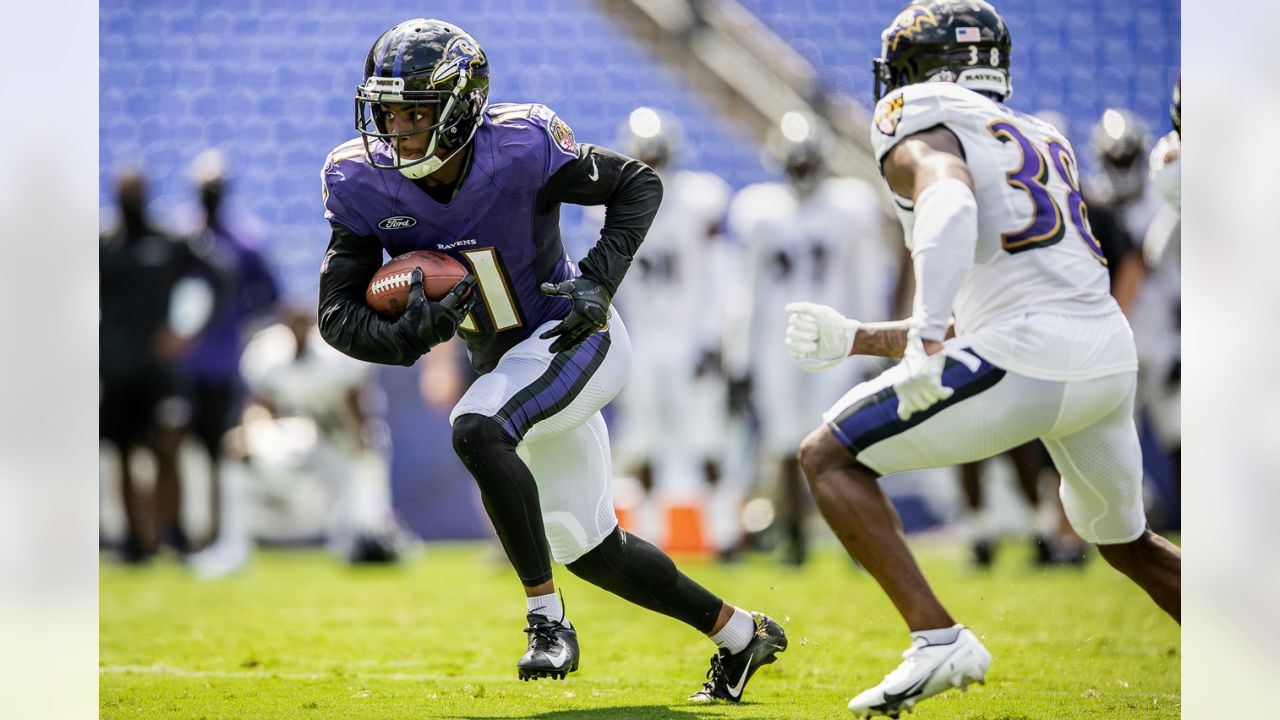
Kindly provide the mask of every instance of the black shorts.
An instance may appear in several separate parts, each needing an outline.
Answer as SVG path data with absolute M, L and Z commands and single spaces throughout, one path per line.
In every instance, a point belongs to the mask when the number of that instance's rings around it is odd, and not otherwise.
M 191 427 L 194 435 L 206 448 L 211 456 L 217 456 L 220 450 L 222 438 L 228 430 L 239 422 L 243 394 L 238 383 L 231 381 L 223 382 L 193 379 L 189 381 L 189 396 L 192 404 L 193 414 Z
M 184 397 L 176 377 L 165 373 L 155 373 L 135 377 L 103 380 L 100 406 L 99 437 L 112 442 L 123 449 L 147 442 L 158 429 L 179 429 L 186 426 L 190 419 L 190 406 Z

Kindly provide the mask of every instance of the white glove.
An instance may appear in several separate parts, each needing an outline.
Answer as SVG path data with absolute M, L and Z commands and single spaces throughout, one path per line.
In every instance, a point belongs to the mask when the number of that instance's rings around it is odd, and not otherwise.
M 955 391 L 941 384 L 941 377 L 945 361 L 945 357 L 942 351 L 931 356 L 926 354 L 922 341 L 914 329 L 908 333 L 908 340 L 902 363 L 906 368 L 908 377 L 893 386 L 899 398 L 898 415 L 904 422 L 914 413 L 924 411 L 939 401 L 948 399 Z
M 846 317 L 829 306 L 806 302 L 789 303 L 785 308 L 789 314 L 785 343 L 793 357 L 801 362 L 804 370 L 814 372 L 835 366 L 849 356 L 860 322 Z

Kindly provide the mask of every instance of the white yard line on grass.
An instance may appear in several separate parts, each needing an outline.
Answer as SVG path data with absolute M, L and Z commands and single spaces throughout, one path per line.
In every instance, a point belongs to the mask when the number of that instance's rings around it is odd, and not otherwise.
M 470 675 L 463 677 L 438 674 L 391 673 L 371 673 L 367 672 L 351 673 L 282 672 L 267 670 L 222 671 L 218 670 L 191 670 L 164 665 L 112 665 L 99 667 L 99 674 L 147 674 L 191 678 L 235 678 L 258 679 L 313 680 L 347 677 L 369 680 L 408 681 L 441 681 L 458 680 L 466 682 L 483 681 L 498 681 L 512 678 L 506 675 L 498 676 L 486 676 Z

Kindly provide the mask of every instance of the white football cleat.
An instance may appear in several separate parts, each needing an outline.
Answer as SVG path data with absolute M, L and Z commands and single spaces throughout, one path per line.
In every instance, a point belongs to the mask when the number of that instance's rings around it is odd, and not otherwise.
M 897 718 L 903 710 L 909 711 L 918 702 L 952 688 L 966 689 L 969 684 L 985 682 L 986 673 L 992 662 L 992 656 L 969 629 L 962 628 L 954 641 L 948 644 L 930 645 L 922 638 L 916 636 L 911 647 L 903 653 L 904 661 L 876 686 L 861 693 L 849 701 L 848 708 L 855 717 L 864 718 L 881 715 Z

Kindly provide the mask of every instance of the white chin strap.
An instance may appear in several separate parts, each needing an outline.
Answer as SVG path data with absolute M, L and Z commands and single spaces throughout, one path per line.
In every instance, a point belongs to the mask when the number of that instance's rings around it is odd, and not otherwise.
M 416 180 L 424 178 L 440 169 L 452 155 L 448 158 L 442 159 L 434 155 L 430 156 L 415 164 L 398 167 L 399 171 L 406 177 L 412 180 Z M 393 148 L 392 153 L 396 165 L 400 165 L 403 161 L 398 151 Z
M 405 177 L 414 180 L 418 180 L 426 177 L 437 171 L 466 147 L 474 137 L 480 123 L 475 122 L 467 139 L 444 158 L 437 157 L 434 153 L 438 142 L 438 137 L 434 137 L 427 150 L 428 156 L 425 160 L 418 161 L 414 164 L 398 168 Z M 390 151 L 398 166 L 402 161 L 397 149 L 393 145 Z

